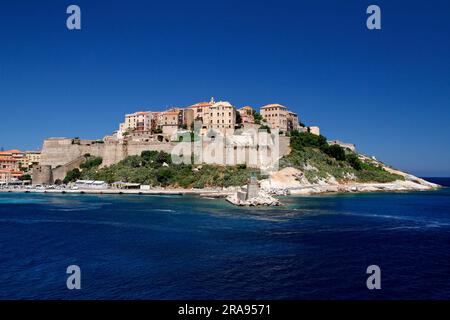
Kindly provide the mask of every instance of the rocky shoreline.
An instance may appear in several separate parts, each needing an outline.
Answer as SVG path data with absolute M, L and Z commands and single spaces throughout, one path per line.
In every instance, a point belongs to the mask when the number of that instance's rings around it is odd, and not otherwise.
M 0 189 L 0 193 L 16 192 L 21 193 L 77 194 L 128 194 L 151 195 L 195 195 L 206 198 L 224 198 L 229 202 L 239 206 L 277 206 L 282 204 L 273 196 L 304 195 L 308 195 L 332 193 L 355 193 L 378 192 L 408 192 L 434 190 L 440 188 L 441 186 L 411 175 L 395 170 L 395 173 L 402 175 L 405 180 L 399 180 L 387 183 L 369 183 L 349 182 L 345 183 L 339 182 L 332 178 L 316 183 L 310 183 L 306 180 L 301 178 L 300 171 L 294 168 L 289 167 L 271 174 L 269 178 L 259 182 L 260 188 L 258 196 L 244 200 L 238 198 L 237 192 L 243 188 L 239 187 L 194 189 L 158 188 L 147 190 L 95 189 L 38 189 L 22 188 Z
M 302 179 L 301 173 L 297 169 L 288 167 L 281 170 L 273 174 L 267 179 L 261 181 L 261 189 L 270 194 L 279 195 L 306 195 L 311 194 L 334 193 L 394 192 L 424 191 L 437 189 L 442 187 L 438 185 L 417 177 L 395 170 L 395 173 L 400 174 L 406 180 L 399 180 L 387 183 L 363 183 L 350 181 L 345 183 L 339 182 L 332 177 L 326 180 L 320 181 L 317 183 L 309 183 L 306 179 Z

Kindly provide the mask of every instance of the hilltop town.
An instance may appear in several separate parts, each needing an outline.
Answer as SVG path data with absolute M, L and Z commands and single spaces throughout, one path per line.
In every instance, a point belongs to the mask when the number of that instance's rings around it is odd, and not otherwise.
M 194 124 L 199 123 L 198 137 L 203 137 L 212 133 L 223 136 L 228 136 L 231 141 L 236 129 L 257 129 L 278 130 L 281 137 L 289 136 L 290 132 L 297 131 L 305 131 L 320 135 L 320 129 L 316 126 L 305 127 L 299 120 L 298 115 L 281 104 L 269 104 L 261 107 L 259 112 L 250 106 L 245 106 L 237 108 L 227 101 L 216 101 L 212 97 L 209 102 L 200 102 L 184 107 L 174 107 L 164 111 L 139 111 L 125 115 L 123 123 L 120 123 L 117 131 L 99 140 L 85 140 L 78 138 L 50 138 L 44 141 L 42 151 L 30 151 L 10 150 L 0 152 L 0 183 L 7 184 L 21 184 L 33 181 L 34 184 L 50 184 L 59 179 L 63 180 L 67 172 L 78 166 L 83 161 L 85 153 L 103 158 L 103 167 L 116 163 L 130 155 L 134 155 L 146 150 L 153 150 L 170 152 L 183 136 L 194 130 Z
M 0 161 L 0 185 L 20 185 L 29 184 L 41 186 L 74 183 L 81 189 L 130 188 L 183 188 L 240 187 L 257 174 L 262 188 L 269 193 L 308 193 L 336 191 L 421 190 L 437 187 L 421 179 L 394 169 L 373 158 L 357 153 L 355 145 L 334 140 L 328 141 L 321 135 L 319 126 L 307 126 L 301 122 L 298 115 L 282 104 L 270 104 L 262 106 L 258 110 L 250 106 L 236 107 L 227 101 L 216 101 L 212 97 L 210 101 L 200 102 L 184 107 L 175 107 L 162 111 L 142 111 L 126 114 L 115 132 L 98 140 L 85 140 L 78 138 L 49 138 L 45 140 L 41 151 L 25 152 L 14 150 L 1 152 Z

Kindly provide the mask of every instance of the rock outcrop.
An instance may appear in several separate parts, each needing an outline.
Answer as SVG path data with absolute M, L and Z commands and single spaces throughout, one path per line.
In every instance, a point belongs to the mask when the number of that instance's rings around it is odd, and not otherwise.
M 312 194 L 338 192 L 377 192 L 424 191 L 439 188 L 440 186 L 409 174 L 387 167 L 384 170 L 403 176 L 405 180 L 399 180 L 387 183 L 360 183 L 355 181 L 343 182 L 338 182 L 335 178 L 331 176 L 315 183 L 310 183 L 305 177 L 303 173 L 299 170 L 291 167 L 287 167 L 270 175 L 268 179 L 262 180 L 260 184 L 263 191 L 269 194 L 280 195 L 293 195 Z
M 245 200 L 239 198 L 237 194 L 233 194 L 227 197 L 226 200 L 231 203 L 238 206 L 280 206 L 281 202 L 280 201 L 269 194 L 265 192 L 260 190 L 257 197 L 250 198 Z

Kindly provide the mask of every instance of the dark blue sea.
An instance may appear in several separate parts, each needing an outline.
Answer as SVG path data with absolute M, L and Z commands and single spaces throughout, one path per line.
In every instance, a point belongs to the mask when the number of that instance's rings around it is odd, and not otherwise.
M 95 195 L 0 194 L 0 299 L 450 299 L 450 188 L 436 191 L 407 193 L 384 193 L 307 196 L 280 198 L 287 205 L 280 208 L 236 208 L 222 200 L 212 200 L 189 196 Z M 66 267 L 77 264 L 81 269 L 81 290 L 68 290 L 66 286 Z M 381 270 L 381 290 L 368 290 L 366 286 L 366 267 L 377 264 Z M 450 178 L 440 182 L 449 185 Z

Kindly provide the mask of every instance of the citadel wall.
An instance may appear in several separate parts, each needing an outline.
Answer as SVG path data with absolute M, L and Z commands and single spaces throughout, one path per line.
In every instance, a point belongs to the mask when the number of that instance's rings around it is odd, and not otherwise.
M 180 143 L 163 141 L 147 140 L 144 141 L 140 140 L 120 141 L 106 137 L 102 140 L 85 140 L 66 138 L 49 138 L 44 141 L 40 165 L 33 168 L 33 184 L 52 184 L 56 179 L 63 180 L 68 171 L 78 167 L 84 161 L 84 157 L 87 153 L 92 156 L 103 157 L 102 167 L 109 166 L 119 162 L 128 156 L 139 155 L 144 151 L 163 151 L 169 153 Z M 203 140 L 200 145 L 203 150 L 198 150 L 199 144 L 187 144 L 187 148 L 190 152 L 195 150 L 203 155 L 199 158 L 199 163 L 236 165 L 245 163 L 248 167 L 259 168 L 265 165 L 261 156 L 255 157 L 255 155 L 261 147 L 267 156 L 271 156 L 271 150 L 267 147 L 241 146 L 217 148 L 209 148 L 214 142 Z M 279 157 L 290 153 L 289 137 L 279 136 Z

